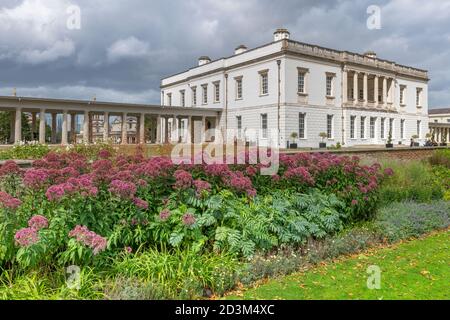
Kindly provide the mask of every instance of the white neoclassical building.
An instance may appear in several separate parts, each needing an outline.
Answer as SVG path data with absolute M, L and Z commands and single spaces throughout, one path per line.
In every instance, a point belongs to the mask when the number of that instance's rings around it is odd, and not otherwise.
M 233 138 L 252 140 L 260 144 L 270 144 L 269 130 L 279 132 L 276 143 L 285 148 L 296 132 L 298 147 L 317 147 L 321 140 L 320 133 L 326 134 L 325 142 L 331 145 L 339 143 L 346 146 L 369 145 L 385 145 L 391 131 L 393 144 L 409 144 L 411 138 L 417 135 L 422 143 L 428 131 L 428 75 L 426 71 L 378 58 L 373 51 L 362 54 L 330 49 L 291 40 L 289 31 L 278 28 L 272 42 L 250 50 L 242 45 L 236 48 L 234 55 L 212 61 L 208 56 L 201 57 L 196 67 L 161 80 L 161 104 L 167 107 L 171 106 L 221 110 L 218 123 L 206 123 L 207 128 L 219 127 L 224 133 L 233 128 Z M 246 134 L 255 130 L 259 132 L 255 135 Z

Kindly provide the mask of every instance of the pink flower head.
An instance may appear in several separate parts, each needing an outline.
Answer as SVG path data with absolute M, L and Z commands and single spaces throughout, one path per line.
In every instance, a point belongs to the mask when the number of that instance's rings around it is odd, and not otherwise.
M 197 196 L 200 196 L 211 191 L 211 186 L 208 182 L 200 180 L 195 180 L 194 183 L 195 189 L 196 187 L 196 192 Z
M 22 203 L 20 199 L 15 198 L 7 193 L 2 191 L 0 191 L 0 205 L 5 208 L 8 209 L 14 210 L 18 208 Z
M 76 241 L 92 249 L 95 256 L 96 255 L 105 250 L 107 246 L 107 242 L 106 238 L 102 237 L 94 232 L 89 230 L 86 226 L 77 225 L 73 230 L 69 232 L 69 237 L 77 239 Z
M 176 189 L 186 189 L 191 187 L 193 182 L 193 180 L 192 176 L 189 172 L 182 170 L 177 170 L 174 174 L 174 176 L 176 180 L 174 187 Z
M 133 252 L 132 248 L 128 246 L 124 248 L 126 253 L 130 254 L 131 253 Z
M 36 215 L 29 219 L 28 224 L 29 227 L 37 231 L 41 230 L 39 229 L 47 228 L 48 226 L 48 222 L 47 218 L 41 215 Z
M 390 176 L 394 175 L 394 172 L 392 168 L 387 168 L 384 170 L 384 173 L 386 176 Z
M 145 210 L 148 209 L 148 202 L 145 201 L 139 198 L 135 198 L 134 197 L 133 202 L 136 206 L 137 207 Z
M 169 209 L 165 209 L 163 210 L 162 210 L 159 216 L 162 221 L 164 221 L 168 220 L 171 214 L 171 213 Z
M 49 175 L 48 171 L 45 169 L 30 169 L 25 172 L 25 173 L 23 181 L 26 187 L 28 187 L 32 189 L 39 189 L 43 187 L 47 182 Z
M 27 247 L 32 245 L 38 242 L 39 240 L 39 236 L 36 229 L 31 228 L 23 228 L 16 232 L 14 239 L 15 238 L 16 245 L 23 247 Z
M 22 171 L 21 170 L 14 160 L 9 160 L 5 162 L 3 166 L 0 167 L 0 176 L 2 176 L 12 174 L 18 174 Z
M 104 149 L 100 151 L 99 150 L 98 156 L 99 158 L 106 159 L 110 158 L 112 155 L 108 150 Z
M 183 215 L 182 220 L 183 224 L 187 226 L 191 226 L 196 223 L 196 219 L 194 215 L 190 213 L 187 213 Z
M 359 200 L 353 199 L 351 203 L 353 207 L 354 206 L 358 205 L 359 202 L 357 201 Z
M 131 199 L 133 199 L 135 194 L 137 190 L 136 186 L 134 183 L 120 180 L 113 180 L 110 185 L 109 190 L 112 193 L 117 195 L 122 198 Z

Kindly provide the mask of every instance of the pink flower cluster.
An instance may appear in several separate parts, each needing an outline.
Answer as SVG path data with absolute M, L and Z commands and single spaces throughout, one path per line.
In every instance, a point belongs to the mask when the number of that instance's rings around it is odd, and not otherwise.
M 29 219 L 28 224 L 29 228 L 23 228 L 17 231 L 14 238 L 15 238 L 16 245 L 23 247 L 27 247 L 37 243 L 40 240 L 38 232 L 40 230 L 48 227 L 48 219 L 40 215 L 36 215 Z
M 15 198 L 6 192 L 0 191 L 0 205 L 5 208 L 8 209 L 14 210 L 18 208 L 22 203 L 20 199 Z
M 67 195 L 71 195 L 77 193 L 84 197 L 90 196 L 95 197 L 98 192 L 98 188 L 94 186 L 91 175 L 87 174 L 81 176 L 78 178 L 69 178 L 66 182 L 59 184 L 51 186 L 47 189 L 46 196 L 49 201 L 58 201 L 63 197 Z
M 164 221 L 168 220 L 171 215 L 171 213 L 169 209 L 165 209 L 161 211 L 159 216 L 162 221 Z
M 211 189 L 211 184 L 206 181 L 205 181 L 198 179 L 193 182 L 194 186 L 195 187 L 197 196 L 201 196 L 206 193 L 209 193 Z
M 135 198 L 134 197 L 133 202 L 136 206 L 137 207 L 141 209 L 147 210 L 149 205 L 147 204 L 149 203 L 139 198 Z
M 134 183 L 120 180 L 114 180 L 110 183 L 109 187 L 109 191 L 114 194 L 122 198 L 127 199 L 134 199 L 134 197 L 137 191 L 137 187 Z
M 195 216 L 194 215 L 190 213 L 187 213 L 183 215 L 182 220 L 183 224 L 187 226 L 191 226 L 195 224 L 196 220 Z
M 7 175 L 10 175 L 21 174 L 21 170 L 15 161 L 9 160 L 8 159 L 0 168 L 0 177 Z
M 34 229 L 29 227 L 30 228 L 24 228 L 17 231 L 14 238 L 15 238 L 15 242 L 17 246 L 23 247 L 27 247 L 32 245 L 38 242 L 39 240 L 39 236 L 37 230 Z
M 33 229 L 38 231 L 38 230 L 49 227 L 48 226 L 48 222 L 47 218 L 41 215 L 36 215 L 31 218 L 30 218 L 28 222 L 28 226 Z
M 77 225 L 73 230 L 69 232 L 69 237 L 77 239 L 76 241 L 92 249 L 95 256 L 106 249 L 107 245 L 107 240 L 103 237 L 90 230 L 85 226 Z
M 174 187 L 176 189 L 187 189 L 191 187 L 193 183 L 193 179 L 191 174 L 188 172 L 184 170 L 177 170 L 176 172 L 175 170 L 174 176 L 176 181 Z
M 223 180 L 226 186 L 233 188 L 235 191 L 239 192 L 243 192 L 247 193 L 248 196 L 252 197 L 256 196 L 256 191 L 253 187 L 253 186 L 252 182 L 250 178 L 245 176 L 242 172 L 238 171 L 234 172 L 231 172 L 226 176 L 223 177 Z

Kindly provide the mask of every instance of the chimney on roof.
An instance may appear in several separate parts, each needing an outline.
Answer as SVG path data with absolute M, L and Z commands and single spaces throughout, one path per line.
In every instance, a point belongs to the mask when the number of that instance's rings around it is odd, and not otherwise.
M 274 42 L 284 39 L 290 39 L 290 32 L 286 29 L 282 28 L 278 28 L 274 33 Z
M 243 53 L 247 51 L 247 47 L 245 45 L 242 45 L 238 46 L 235 50 L 235 55 Z
M 368 51 L 364 53 L 364 56 L 375 59 L 377 58 L 377 54 L 373 51 Z
M 198 61 L 198 65 L 201 66 L 207 64 L 211 62 L 211 59 L 207 56 L 203 56 L 199 58 Z

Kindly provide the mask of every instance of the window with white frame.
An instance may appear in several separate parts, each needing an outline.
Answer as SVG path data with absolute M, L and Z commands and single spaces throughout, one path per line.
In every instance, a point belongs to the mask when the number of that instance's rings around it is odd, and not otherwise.
M 375 139 L 375 133 L 376 119 L 378 118 L 374 117 L 371 117 L 370 120 L 370 137 L 371 139 Z
M 356 138 L 355 134 L 356 120 L 356 116 L 351 116 L 350 119 L 350 137 L 351 139 L 355 139 Z
M 299 113 L 299 138 L 301 139 L 305 139 L 306 137 L 306 114 L 304 113 Z
M 167 93 L 167 104 L 168 106 L 172 106 L 172 93 Z
M 196 88 L 195 86 L 191 88 L 192 92 L 192 105 L 195 106 L 197 105 L 197 86 Z
M 333 85 L 334 75 L 330 74 L 327 73 L 326 80 L 326 96 L 331 97 L 333 96 Z
M 299 68 L 298 69 L 298 93 L 301 94 L 306 94 L 306 78 L 308 70 L 309 69 Z
M 361 139 L 365 139 L 366 137 L 366 117 L 361 117 L 360 120 L 360 135 Z
M 400 133 L 401 139 L 405 139 L 405 119 L 401 119 L 400 124 Z
M 359 89 L 359 100 L 363 100 L 364 98 L 364 90 L 363 89 Z
M 385 118 L 381 118 L 380 125 L 380 135 L 381 139 L 385 139 L 385 120 L 386 120 Z
M 422 89 L 420 88 L 416 88 L 416 106 L 419 107 L 421 106 L 421 99 Z
M 268 119 L 267 114 L 261 114 L 261 136 L 264 140 L 265 139 L 268 137 Z
M 237 125 L 237 135 L 239 139 L 242 138 L 242 116 L 238 116 L 236 117 Z
M 333 115 L 327 115 L 327 138 L 329 139 L 333 139 L 333 117 L 334 119 Z
M 208 86 L 209 85 L 206 84 L 202 85 L 202 102 L 203 104 L 207 104 L 208 102 Z
M 418 120 L 417 123 L 417 134 L 419 137 L 420 139 L 421 135 L 421 120 Z
M 180 90 L 180 105 L 183 107 L 185 107 L 185 90 Z
M 214 82 L 214 102 L 216 103 L 220 102 L 220 82 Z
M 402 85 L 400 87 L 400 103 L 401 105 L 405 105 L 405 94 L 406 86 Z
M 265 70 L 260 72 L 260 94 L 262 95 L 266 95 L 269 93 L 268 78 L 268 70 Z
M 242 77 L 237 77 L 236 79 L 235 77 L 236 85 L 236 99 L 238 99 L 238 100 L 243 98 L 243 81 Z
M 394 135 L 394 120 L 395 119 L 391 118 L 389 120 L 389 132 L 392 138 Z

